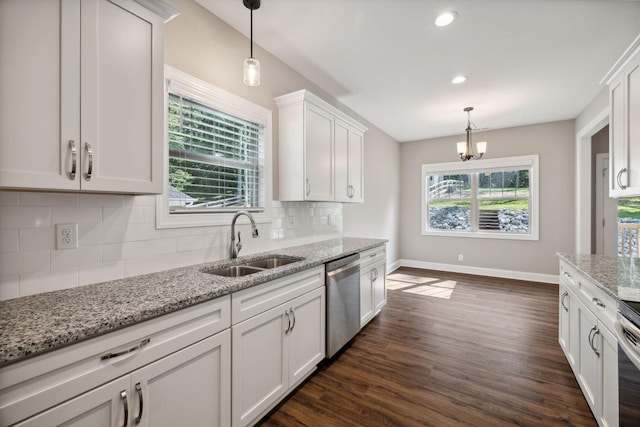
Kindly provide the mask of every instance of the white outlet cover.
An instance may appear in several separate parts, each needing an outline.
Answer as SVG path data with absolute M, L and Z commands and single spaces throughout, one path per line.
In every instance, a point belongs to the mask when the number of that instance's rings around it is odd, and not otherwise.
M 72 249 L 78 247 L 78 224 L 56 224 L 56 249 Z

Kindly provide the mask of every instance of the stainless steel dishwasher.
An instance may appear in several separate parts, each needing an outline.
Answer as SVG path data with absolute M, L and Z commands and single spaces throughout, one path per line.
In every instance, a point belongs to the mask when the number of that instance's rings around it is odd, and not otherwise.
M 331 358 L 360 331 L 360 266 L 359 253 L 330 262 L 326 264 L 327 307 L 326 344 L 326 357 Z

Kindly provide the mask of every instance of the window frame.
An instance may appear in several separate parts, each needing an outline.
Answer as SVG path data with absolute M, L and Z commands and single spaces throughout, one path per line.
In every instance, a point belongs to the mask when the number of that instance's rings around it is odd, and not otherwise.
M 244 210 L 250 210 L 256 222 L 261 223 L 271 223 L 272 177 L 272 111 L 266 108 L 217 87 L 165 64 L 164 71 L 164 135 L 163 158 L 164 177 L 163 193 L 156 197 L 156 229 L 209 226 L 228 225 L 237 211 Z M 169 168 L 168 113 L 169 85 L 177 92 L 193 100 L 204 104 L 220 111 L 264 126 L 264 151 L 263 180 L 259 187 L 264 197 L 264 208 L 258 211 L 254 208 L 237 207 L 238 209 L 225 212 L 212 212 L 208 213 L 200 212 L 171 214 L 169 208 Z
M 436 236 L 514 240 L 539 240 L 539 224 L 540 220 L 539 209 L 539 155 L 522 156 L 491 159 L 485 159 L 473 162 L 453 162 L 430 164 L 423 164 L 421 176 L 422 181 L 421 188 L 422 192 L 421 201 L 421 235 Z M 472 224 L 476 223 L 478 201 L 483 200 L 477 196 L 478 190 L 477 172 L 490 172 L 503 171 L 509 169 L 530 169 L 529 184 L 530 197 L 529 216 L 529 233 L 514 233 L 480 230 L 446 230 L 428 229 L 428 198 L 426 184 L 427 175 L 464 173 L 472 174 L 473 189 L 471 198 Z

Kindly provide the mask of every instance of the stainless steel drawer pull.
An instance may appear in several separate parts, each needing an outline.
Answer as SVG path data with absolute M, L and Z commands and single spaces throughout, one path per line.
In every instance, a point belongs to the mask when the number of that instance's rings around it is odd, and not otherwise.
M 85 145 L 86 150 L 88 155 L 88 165 L 86 174 L 85 179 L 88 181 L 90 181 L 92 177 L 93 161 L 93 153 L 91 145 L 88 141 Z
M 572 276 L 569 272 L 565 271 L 562 273 L 568 278 L 572 278 Z
M 592 302 L 596 304 L 599 307 L 604 308 L 602 309 L 606 308 L 605 304 L 599 299 L 595 297 L 593 297 L 592 300 Z
M 562 294 L 561 301 L 561 305 L 563 309 L 567 312 L 569 311 L 568 307 L 566 306 L 565 305 L 564 301 L 567 296 L 568 296 L 568 292 L 566 291 Z
M 134 419 L 134 421 L 136 425 L 140 423 L 143 413 L 143 397 L 142 392 L 141 385 L 138 381 L 135 386 L 135 389 L 138 396 L 139 406 L 139 410 L 138 414 Z
M 120 398 L 123 404 L 124 412 L 124 419 L 122 427 L 127 427 L 128 425 L 128 419 L 129 413 L 128 409 L 127 396 L 125 389 L 120 394 Z
M 71 151 L 71 163 L 70 178 L 74 181 L 76 177 L 77 163 L 77 150 L 75 141 L 71 140 L 69 140 L 69 147 Z
M 622 185 L 621 176 L 622 174 L 627 172 L 627 168 L 622 168 L 617 174 L 616 179 L 618 186 L 623 190 L 627 188 L 627 186 L 623 184 Z
M 149 338 L 142 340 L 139 344 L 128 349 L 123 350 L 119 352 L 113 353 L 108 353 L 102 356 L 101 355 L 101 360 L 106 360 L 122 356 L 123 355 L 130 353 L 139 349 L 146 345 L 150 342 L 150 338 Z

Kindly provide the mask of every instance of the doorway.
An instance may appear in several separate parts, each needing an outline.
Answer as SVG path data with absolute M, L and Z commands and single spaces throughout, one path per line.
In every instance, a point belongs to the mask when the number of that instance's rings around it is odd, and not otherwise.
M 595 167 L 595 220 L 594 224 L 595 232 L 595 242 L 594 253 L 609 256 L 616 256 L 618 247 L 617 236 L 617 200 L 609 197 L 608 191 L 609 187 L 609 153 L 600 153 L 596 154 Z

